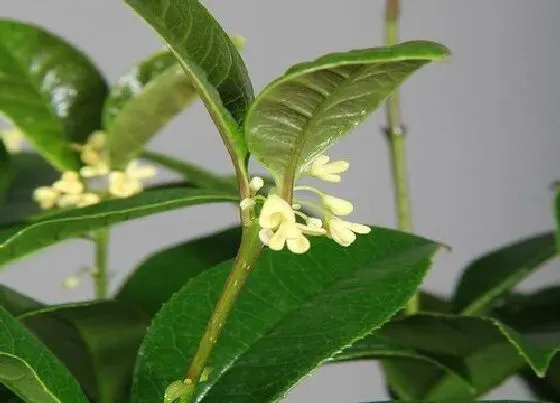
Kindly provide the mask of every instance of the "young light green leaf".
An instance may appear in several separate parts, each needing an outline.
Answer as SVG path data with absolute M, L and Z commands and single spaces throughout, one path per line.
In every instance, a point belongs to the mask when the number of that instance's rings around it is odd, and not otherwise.
M 470 315 L 477 314 L 484 314 L 492 308 L 492 303 L 516 285 L 523 279 L 541 266 L 548 260 L 556 256 L 555 239 L 553 233 L 544 233 L 522 240 L 486 255 L 473 262 L 465 269 L 454 294 L 453 301 L 454 312 L 459 312 Z
M 197 0 L 126 0 L 127 4 L 135 10 L 165 41 L 176 56 L 193 84 L 213 119 L 234 161 L 240 164 L 244 163 L 248 153 L 244 137 L 240 129 L 248 108 L 254 98 L 252 86 L 244 63 L 232 41 L 205 7 Z
M 6 386 L 26 402 L 57 403 L 88 403 L 89 401 L 84 394 L 76 380 L 58 359 L 15 318 L 8 313 L 4 308 L 0 307 L 0 382 Z
M 235 195 L 188 188 L 171 188 L 146 191 L 134 197 L 118 200 L 111 200 L 95 205 L 78 209 L 66 210 L 51 214 L 39 219 L 0 229 L 0 266 L 8 262 L 55 243 L 113 224 L 157 213 L 192 205 L 221 202 L 231 202 L 239 199 Z
M 225 326 L 208 365 L 212 370 L 208 378 L 197 390 L 196 402 L 222 402 L 273 401 L 281 396 L 295 383 L 313 369 L 342 349 L 384 323 L 404 305 L 422 280 L 439 245 L 434 242 L 392 230 L 374 228 L 369 235 L 363 235 L 351 247 L 344 249 L 328 239 L 316 239 L 309 253 L 297 256 L 286 251 L 278 252 L 266 251 L 256 264 Z M 183 377 L 185 367 L 190 362 L 231 267 L 231 260 L 206 271 L 190 281 L 166 303 L 156 316 L 140 350 L 133 387 L 133 403 L 158 402 L 170 383 Z
M 129 401 L 130 384 L 137 351 L 150 319 L 141 315 L 135 310 L 115 301 L 96 302 L 46 307 L 23 315 L 19 319 L 29 328 L 61 359 L 83 386 L 92 401 L 106 403 L 120 403 Z
M 238 250 L 241 234 L 240 228 L 233 228 L 212 235 L 190 241 L 158 252 L 150 257 L 139 266 L 127 280 L 116 296 L 116 299 L 136 308 L 151 317 L 160 309 L 162 305 L 186 283 L 207 269 L 212 267 L 225 260 L 233 258 Z
M 445 58 L 449 51 L 437 43 L 418 41 L 403 43 L 395 46 L 330 54 L 311 62 L 299 64 L 291 68 L 281 77 L 269 84 L 258 96 L 248 112 L 245 127 L 248 146 L 251 153 L 272 172 L 279 185 L 290 186 L 316 156 L 322 153 L 340 137 L 346 134 L 380 106 L 384 99 L 414 72 L 429 62 Z
M 197 165 L 186 162 L 163 154 L 150 151 L 143 151 L 140 157 L 146 160 L 159 165 L 182 175 L 188 182 L 198 187 L 208 189 L 229 192 L 238 192 L 238 188 L 236 178 L 221 176 L 208 171 Z
M 17 222 L 27 218 L 31 215 L 40 212 L 39 205 L 33 201 L 33 192 L 37 187 L 44 186 L 49 186 L 58 178 L 59 173 L 38 154 L 26 153 L 11 154 L 11 184 L 7 192 L 4 205 L 0 205 L 0 225 Z
M 467 373 L 471 374 L 471 387 L 458 377 L 422 362 L 405 359 L 385 359 L 384 366 L 391 386 L 402 399 L 422 401 L 445 401 L 451 399 L 473 399 L 485 393 L 518 371 L 527 363 L 542 374 L 558 347 L 558 341 L 551 340 L 550 335 L 540 334 L 521 334 L 493 318 L 429 314 L 421 314 L 391 322 L 381 329 L 381 334 L 395 342 L 422 351 L 463 360 Z
M 105 105 L 104 124 L 108 137 L 108 145 L 110 162 L 112 167 L 122 169 L 132 159 L 138 155 L 153 136 L 196 98 L 196 92 L 191 81 L 187 76 L 173 54 L 169 52 L 160 52 L 139 63 L 135 68 L 119 80 L 111 90 Z
M 6 19 L 0 19 L 0 114 L 4 115 L 23 132 L 26 137 L 49 162 L 61 170 L 76 169 L 80 164 L 78 155 L 71 147 L 71 142 L 83 142 L 90 133 L 101 127 L 101 111 L 107 91 L 106 83 L 100 73 L 87 57 L 64 40 L 36 26 Z

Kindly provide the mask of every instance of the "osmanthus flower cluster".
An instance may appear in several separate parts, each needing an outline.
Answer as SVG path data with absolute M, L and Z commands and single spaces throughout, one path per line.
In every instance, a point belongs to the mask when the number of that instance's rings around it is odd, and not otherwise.
M 101 131 L 92 133 L 85 144 L 75 144 L 74 148 L 80 152 L 80 158 L 83 164 L 79 171 L 67 171 L 62 173 L 61 178 L 50 186 L 42 186 L 35 189 L 33 197 L 43 210 L 51 209 L 56 206 L 63 208 L 70 207 L 83 207 L 95 204 L 107 198 L 126 198 L 140 193 L 143 189 L 142 181 L 155 176 L 155 168 L 151 166 L 141 166 L 135 161 L 131 161 L 123 171 L 111 171 L 106 151 L 107 137 L 105 133 Z
M 285 248 L 297 254 L 304 253 L 310 249 L 311 244 L 307 236 L 327 236 L 342 246 L 349 247 L 356 239 L 358 234 L 366 234 L 370 232 L 370 228 L 361 224 L 343 220 L 339 216 L 346 216 L 354 210 L 351 202 L 322 192 L 312 186 L 294 186 L 294 192 L 309 192 L 317 198 L 319 203 L 296 199 L 292 205 L 278 195 L 274 188 L 266 198 L 257 194 L 264 184 L 260 177 L 255 177 L 249 182 L 253 197 L 242 201 L 240 205 L 243 210 L 255 205 L 259 201 L 263 201 L 258 220 L 261 228 L 259 235 L 260 240 L 270 249 L 278 251 Z M 336 183 L 341 181 L 341 174 L 349 168 L 349 162 L 339 161 L 330 162 L 330 158 L 325 155 L 318 155 L 305 171 L 305 175 L 315 177 L 327 182 Z M 303 206 L 319 214 L 321 218 L 313 217 L 301 211 Z

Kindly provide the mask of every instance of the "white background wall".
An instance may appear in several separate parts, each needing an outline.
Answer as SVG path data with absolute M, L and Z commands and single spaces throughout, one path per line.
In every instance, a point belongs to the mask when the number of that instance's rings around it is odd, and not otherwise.
M 557 77 L 560 54 L 558 45 L 560 4 L 557 0 L 425 0 L 421 1 L 403 0 L 403 39 L 429 39 L 443 42 L 455 53 L 449 63 L 430 66 L 406 83 L 403 89 L 403 116 L 409 127 L 409 155 L 416 231 L 452 245 L 453 251 L 441 258 L 424 285 L 427 289 L 449 295 L 463 265 L 474 256 L 492 248 L 552 226 L 549 185 L 560 176 L 560 81 Z M 326 0 L 294 0 L 274 1 L 252 0 L 223 1 L 211 0 L 205 2 L 229 31 L 247 36 L 244 56 L 257 90 L 297 61 L 309 60 L 326 52 L 381 45 L 383 0 L 330 1 Z M 119 0 L 0 0 L 0 16 L 32 21 L 68 38 L 94 58 L 112 83 L 135 62 L 162 47 L 157 37 Z M 386 145 L 379 131 L 384 116 L 378 113 L 337 146 L 331 154 L 351 161 L 351 168 L 337 192 L 356 202 L 356 219 L 384 226 L 394 225 Z M 166 245 L 223 227 L 235 221 L 236 213 L 229 206 L 205 206 L 167 213 L 118 226 L 113 233 L 111 257 L 115 285 L 143 258 Z M 0 282 L 50 302 L 85 299 L 92 295 L 88 284 L 72 292 L 59 286 L 63 278 L 90 261 L 92 253 L 88 244 L 76 241 L 55 246 L 16 263 L 0 273 Z M 286 402 L 359 403 L 386 397 L 375 363 L 333 365 L 318 371 L 291 392 Z M 152 144 L 153 148 L 222 172 L 230 172 L 229 160 L 204 109 L 198 104 L 172 123 Z M 550 265 L 522 285 L 525 289 L 560 280 L 559 264 Z M 528 394 L 515 382 L 509 382 L 491 395 L 495 398 L 525 398 Z

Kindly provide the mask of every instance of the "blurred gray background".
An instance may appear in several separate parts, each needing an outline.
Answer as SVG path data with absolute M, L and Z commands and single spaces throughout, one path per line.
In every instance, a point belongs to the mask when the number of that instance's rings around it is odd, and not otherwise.
M 451 253 L 442 255 L 424 284 L 427 289 L 449 295 L 463 266 L 476 255 L 524 236 L 553 227 L 550 184 L 560 176 L 560 80 L 556 77 L 560 59 L 559 34 L 560 1 L 554 0 L 403 0 L 402 39 L 429 39 L 443 42 L 455 53 L 449 63 L 428 66 L 403 86 L 403 116 L 409 127 L 409 164 L 415 226 L 420 234 L 443 241 L 454 247 Z M 257 91 L 295 62 L 312 59 L 323 53 L 382 44 L 383 0 L 330 1 L 326 0 L 243 0 L 229 1 L 207 0 L 207 4 L 228 31 L 248 37 L 243 54 Z M 0 0 L 0 15 L 37 23 L 71 40 L 94 59 L 112 83 L 135 62 L 163 46 L 155 34 L 119 0 Z M 394 211 L 385 140 L 378 129 L 383 125 L 383 114 L 378 113 L 337 145 L 330 154 L 351 161 L 351 167 L 337 193 L 356 202 L 355 220 L 393 227 Z M 144 257 L 168 245 L 227 226 L 237 219 L 231 206 L 202 206 L 163 214 L 117 226 L 113 232 L 110 258 L 114 288 Z M 70 292 L 60 285 L 64 278 L 91 261 L 92 251 L 87 243 L 75 241 L 55 246 L 15 263 L 0 273 L 0 282 L 50 302 L 86 299 L 92 295 L 89 282 Z M 291 391 L 285 402 L 351 403 L 386 398 L 377 366 L 373 363 L 331 365 L 316 372 Z M 229 159 L 202 105 L 196 105 L 170 124 L 151 145 L 154 150 L 165 152 L 224 173 L 230 172 Z M 558 262 L 537 273 L 522 285 L 525 290 L 560 280 Z M 529 396 L 517 381 L 511 381 L 491 393 L 491 398 L 525 398 Z

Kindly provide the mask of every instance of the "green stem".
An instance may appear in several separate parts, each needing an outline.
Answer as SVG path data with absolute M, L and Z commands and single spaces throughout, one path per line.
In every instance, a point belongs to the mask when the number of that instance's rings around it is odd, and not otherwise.
M 242 289 L 257 258 L 262 248 L 258 235 L 260 228 L 256 219 L 252 219 L 248 222 L 244 221 L 242 237 L 239 251 L 229 276 L 224 286 L 222 293 L 212 314 L 208 325 L 202 338 L 186 375 L 186 379 L 190 380 L 195 384 L 199 381 L 200 377 L 206 366 L 216 343 L 239 294 Z
M 108 266 L 107 268 L 108 258 L 109 232 L 109 228 L 103 228 L 96 231 L 95 238 L 96 245 L 95 248 L 95 267 L 96 271 L 94 276 L 95 280 L 96 296 L 99 299 L 103 299 L 107 297 L 108 293 Z
M 396 90 L 386 101 L 386 113 L 387 127 L 385 131 L 389 145 L 392 175 L 393 179 L 397 215 L 398 229 L 405 231 L 412 232 L 412 221 L 409 196 L 408 179 L 405 139 L 406 131 L 404 124 L 402 122 L 399 98 L 399 94 Z M 385 21 L 386 33 L 385 31 L 386 43 L 389 46 L 398 43 L 399 31 L 400 5 L 399 0 L 387 0 Z M 414 295 L 408 303 L 407 308 L 407 314 L 415 314 L 418 310 L 418 296 Z

